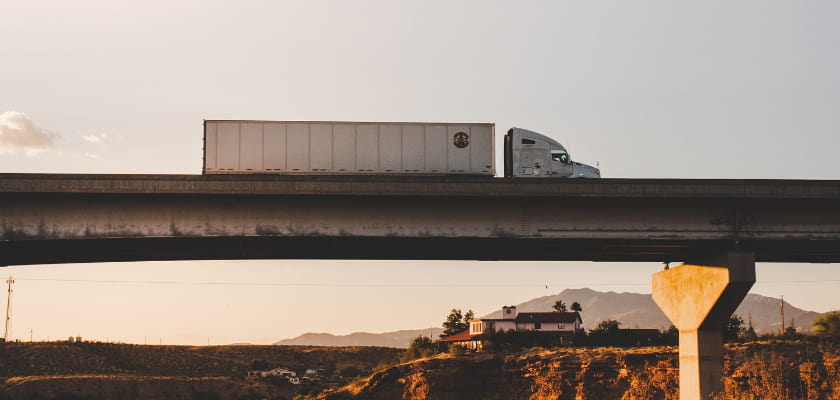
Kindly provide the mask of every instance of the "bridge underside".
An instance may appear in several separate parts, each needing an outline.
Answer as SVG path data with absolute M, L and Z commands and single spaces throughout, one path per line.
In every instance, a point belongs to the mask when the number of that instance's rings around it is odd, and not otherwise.
M 507 238 L 458 238 L 336 237 L 322 236 L 300 237 L 241 236 L 237 237 L 184 237 L 116 238 L 4 241 L 0 243 L 3 264 L 10 265 L 167 260 L 289 259 L 493 260 L 573 261 L 578 260 L 603 261 L 671 262 L 691 260 L 738 249 L 748 249 L 760 255 L 755 261 L 772 262 L 836 262 L 840 257 L 840 242 L 822 240 L 790 241 L 742 240 L 737 243 L 729 240 L 654 240 Z
M 678 262 L 731 251 L 751 251 L 758 262 L 840 262 L 840 181 L 599 180 L 533 180 L 373 177 L 52 175 L 0 174 L 0 265 L 120 261 L 214 259 L 401 259 L 504 260 L 562 260 Z

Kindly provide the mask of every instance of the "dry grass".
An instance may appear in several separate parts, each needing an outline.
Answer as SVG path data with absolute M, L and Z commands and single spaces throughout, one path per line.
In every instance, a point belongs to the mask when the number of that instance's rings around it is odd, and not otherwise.
M 724 392 L 714 397 L 715 400 L 840 400 L 840 354 L 837 347 L 833 346 L 796 343 L 769 343 L 765 342 L 732 348 L 726 356 L 724 371 Z

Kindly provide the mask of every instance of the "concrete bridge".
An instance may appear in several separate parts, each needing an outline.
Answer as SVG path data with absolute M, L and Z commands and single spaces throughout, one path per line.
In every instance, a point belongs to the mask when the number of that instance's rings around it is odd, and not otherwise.
M 680 330 L 681 399 L 701 399 L 720 388 L 722 359 L 720 329 L 755 281 L 754 262 L 840 262 L 840 181 L 603 179 L 595 180 L 510 180 L 499 178 L 220 175 L 82 175 L 0 174 L 0 265 L 147 260 L 298 258 L 369 259 L 581 260 L 685 263 L 654 275 L 652 286 L 655 300 Z

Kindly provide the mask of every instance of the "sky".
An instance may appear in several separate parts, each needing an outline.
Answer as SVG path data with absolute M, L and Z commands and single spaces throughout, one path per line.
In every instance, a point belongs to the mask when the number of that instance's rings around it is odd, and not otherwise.
M 767 0 L 685 2 L 663 1 L 298 1 L 0 1 L 0 172 L 151 173 L 197 174 L 201 171 L 202 119 L 224 119 L 458 122 L 495 122 L 499 154 L 502 133 L 514 125 L 547 134 L 567 146 L 574 160 L 599 165 L 604 177 L 840 179 L 836 151 L 840 142 L 840 29 L 836 21 L 840 4 L 833 1 L 796 2 Z M 440 324 L 450 308 L 472 308 L 480 315 L 501 307 L 574 287 L 650 293 L 650 274 L 662 268 L 653 264 L 354 261 L 276 261 L 126 263 L 5 267 L 0 276 L 15 275 L 12 309 L 12 338 L 44 340 L 77 335 L 98 340 L 179 344 L 268 343 L 309 331 L 340 333 L 421 328 Z M 840 308 L 838 265 L 759 264 L 753 293 L 784 297 L 797 307 L 823 312 Z M 520 286 L 498 286 L 512 280 Z

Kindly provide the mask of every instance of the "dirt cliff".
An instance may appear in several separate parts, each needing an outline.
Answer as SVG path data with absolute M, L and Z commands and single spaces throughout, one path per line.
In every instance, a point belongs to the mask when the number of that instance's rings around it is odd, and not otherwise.
M 391 367 L 345 387 L 313 397 L 319 400 L 346 400 L 357 399 L 450 400 L 472 398 L 488 400 L 503 399 L 556 400 L 648 400 L 676 400 L 678 396 L 678 374 L 676 348 L 617 349 L 613 348 L 537 350 L 509 355 L 475 354 L 460 357 L 440 356 Z M 720 399 L 815 399 L 840 400 L 840 352 L 838 348 L 804 343 L 776 343 L 766 342 L 741 345 L 728 345 L 725 352 L 726 393 L 720 395 Z

